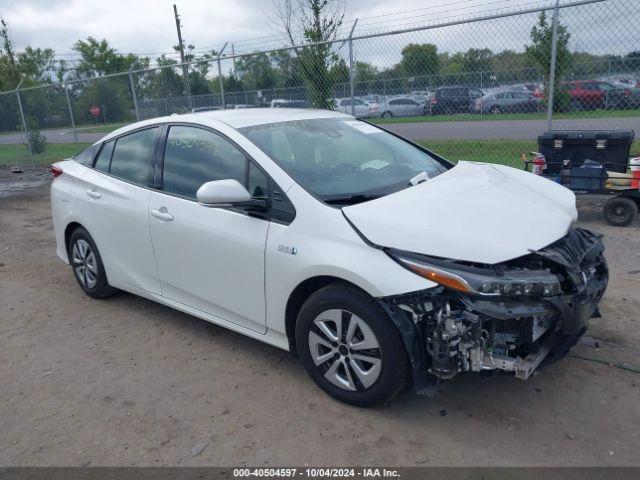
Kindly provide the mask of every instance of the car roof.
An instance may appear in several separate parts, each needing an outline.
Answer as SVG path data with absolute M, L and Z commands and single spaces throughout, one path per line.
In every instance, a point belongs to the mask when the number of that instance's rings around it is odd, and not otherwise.
M 104 141 L 132 130 L 151 125 L 174 122 L 183 122 L 200 124 L 215 128 L 218 122 L 222 122 L 236 129 L 251 126 L 285 122 L 289 121 L 328 118 L 351 118 L 346 114 L 333 111 L 325 110 L 294 108 L 257 108 L 253 109 L 232 109 L 212 111 L 206 111 L 183 114 L 175 114 L 168 116 L 152 118 L 131 124 L 115 130 L 99 141 Z

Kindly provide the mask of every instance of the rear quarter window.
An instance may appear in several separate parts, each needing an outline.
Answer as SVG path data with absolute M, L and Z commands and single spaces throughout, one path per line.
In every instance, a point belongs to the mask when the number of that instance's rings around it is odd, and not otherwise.
M 91 146 L 74 156 L 73 160 L 85 166 L 92 166 L 94 158 L 101 144 L 97 144 Z

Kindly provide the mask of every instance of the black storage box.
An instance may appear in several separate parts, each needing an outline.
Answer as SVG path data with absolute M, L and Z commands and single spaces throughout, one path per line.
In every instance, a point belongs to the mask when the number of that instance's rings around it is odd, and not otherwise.
M 605 168 L 601 167 L 585 166 L 579 167 L 572 167 L 570 181 L 568 186 L 573 190 L 586 191 L 599 191 L 603 189 L 607 177 Z
M 627 169 L 627 165 L 631 146 L 634 140 L 634 130 L 554 130 L 545 132 L 538 137 L 538 150 L 544 155 L 547 162 L 545 174 L 556 174 L 560 173 L 564 160 L 570 160 L 568 167 L 580 167 L 585 160 L 589 159 L 603 165 L 609 171 L 624 173 Z

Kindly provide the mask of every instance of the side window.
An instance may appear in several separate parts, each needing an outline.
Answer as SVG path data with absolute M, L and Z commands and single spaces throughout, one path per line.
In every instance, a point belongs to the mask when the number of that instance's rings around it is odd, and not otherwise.
M 391 105 L 396 105 L 400 102 L 397 100 L 390 100 L 389 103 Z
M 115 141 L 111 141 L 104 144 L 96 160 L 94 167 L 97 170 L 107 173 L 109 169 L 111 158 L 115 143 Z
M 172 126 L 169 130 L 164 155 L 163 178 L 163 191 L 194 199 L 199 186 L 209 181 L 227 179 L 235 179 L 244 185 L 247 160 L 243 153 L 232 144 L 220 136 L 210 131 L 194 127 L 182 126 Z
M 91 166 L 94 158 L 97 151 L 101 144 L 96 144 L 98 145 L 93 145 L 84 150 L 73 157 L 73 161 L 74 160 L 82 165 L 87 166 Z
M 349 106 L 350 104 L 350 100 L 348 99 L 343 99 L 342 101 L 341 99 L 340 105 L 343 106 Z
M 268 179 L 253 163 L 249 162 L 248 185 L 248 190 L 252 197 L 256 199 L 266 199 L 268 196 Z
M 158 128 L 156 127 L 132 133 L 117 139 L 114 149 L 109 170 L 112 175 L 141 186 L 150 186 L 152 182 L 151 171 L 151 161 Z

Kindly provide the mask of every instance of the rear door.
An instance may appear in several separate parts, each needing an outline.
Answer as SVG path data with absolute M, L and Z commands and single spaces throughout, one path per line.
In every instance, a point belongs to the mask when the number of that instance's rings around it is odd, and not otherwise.
M 134 287 L 151 293 L 160 294 L 160 287 L 149 233 L 148 216 L 148 206 L 153 177 L 152 160 L 157 143 L 159 127 L 152 127 L 136 131 L 104 143 L 96 158 L 94 166 L 81 180 L 82 185 L 78 192 L 78 216 L 95 241 L 100 253 L 111 284 L 122 282 L 124 287 Z
M 264 255 L 269 222 L 263 214 L 242 208 L 212 208 L 198 204 L 195 193 L 201 185 L 212 180 L 235 179 L 247 186 L 254 197 L 266 197 L 269 191 L 266 177 L 245 155 L 237 146 L 217 132 L 191 125 L 170 125 L 164 143 L 160 189 L 151 193 L 149 205 L 149 223 L 163 296 L 208 314 L 261 333 L 265 333 Z

